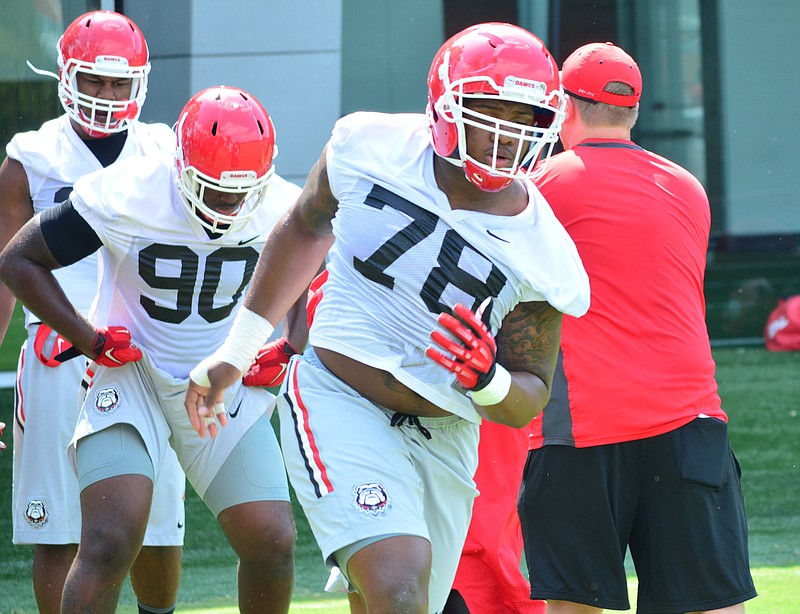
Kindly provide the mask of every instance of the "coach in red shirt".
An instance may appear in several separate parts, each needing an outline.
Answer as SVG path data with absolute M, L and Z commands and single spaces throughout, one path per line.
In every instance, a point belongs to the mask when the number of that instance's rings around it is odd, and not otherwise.
M 561 139 L 565 149 L 542 169 L 535 182 L 576 244 L 591 282 L 592 304 L 583 318 L 563 317 L 561 352 L 550 402 L 534 422 L 519 504 L 533 598 L 548 600 L 548 614 L 629 608 L 624 559 L 629 547 L 638 573 L 638 613 L 643 614 L 718 610 L 744 612 L 743 602 L 756 595 L 749 569 L 746 520 L 738 464 L 728 442 L 726 415 L 721 407 L 705 320 L 703 285 L 710 221 L 709 203 L 702 184 L 685 169 L 631 142 L 630 133 L 637 119 L 643 77 L 631 56 L 610 43 L 593 43 L 577 49 L 563 64 L 562 81 L 569 98 Z

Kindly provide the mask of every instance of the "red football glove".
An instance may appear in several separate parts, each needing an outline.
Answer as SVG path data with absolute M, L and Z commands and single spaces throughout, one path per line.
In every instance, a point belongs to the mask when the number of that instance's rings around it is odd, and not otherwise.
M 450 356 L 444 354 L 439 350 L 432 347 L 427 348 L 425 355 L 455 374 L 460 384 L 467 390 L 479 390 L 486 386 L 494 375 L 496 368 L 496 343 L 493 336 L 476 314 L 460 303 L 454 306 L 455 316 L 445 313 L 438 315 L 438 323 L 456 339 L 444 334 L 439 330 L 431 331 L 431 338 L 439 346 L 448 352 Z
M 49 356 L 45 354 L 45 346 L 52 332 L 51 328 L 42 322 L 38 327 L 34 341 L 34 353 L 45 366 L 53 368 L 58 366 L 68 359 L 81 355 L 77 350 L 72 351 L 73 345 L 65 339 L 60 334 L 56 334 Z
M 310 285 L 307 296 L 307 309 L 308 327 L 310 328 L 313 322 L 316 310 L 323 297 L 322 285 L 328 280 L 328 270 L 325 269 L 313 279 Z
M 142 357 L 142 351 L 131 342 L 131 335 L 128 329 L 122 326 L 109 326 L 98 329 L 92 348 L 94 356 L 90 356 L 97 364 L 108 367 L 118 367 L 129 362 L 139 361 Z
M 281 338 L 264 345 L 259 351 L 253 364 L 243 378 L 243 385 L 248 386 L 276 387 L 283 382 L 290 357 L 298 353 L 286 338 Z

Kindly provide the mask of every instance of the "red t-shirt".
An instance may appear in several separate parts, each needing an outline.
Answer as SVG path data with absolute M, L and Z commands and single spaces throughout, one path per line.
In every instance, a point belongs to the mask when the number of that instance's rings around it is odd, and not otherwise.
M 640 439 L 669 432 L 704 414 L 728 420 L 720 405 L 705 318 L 703 286 L 710 222 L 709 202 L 701 183 L 685 169 L 626 140 L 590 139 L 552 158 L 539 174 L 536 184 L 576 244 L 591 283 L 591 307 L 582 318 L 564 316 L 560 359 L 550 403 L 532 423 L 531 450 L 551 443 L 585 447 Z

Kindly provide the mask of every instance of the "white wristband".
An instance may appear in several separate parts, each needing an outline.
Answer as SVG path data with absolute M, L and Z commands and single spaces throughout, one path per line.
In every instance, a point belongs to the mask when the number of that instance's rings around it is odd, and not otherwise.
M 477 391 L 468 391 L 469 398 L 476 404 L 482 406 L 494 405 L 501 402 L 509 393 L 511 385 L 511 375 L 505 368 L 498 364 L 495 365 L 495 374 L 485 387 Z
M 242 307 L 237 314 L 224 342 L 214 353 L 196 366 L 190 373 L 191 380 L 199 385 L 208 387 L 210 383 L 208 377 L 208 368 L 216 362 L 224 362 L 236 367 L 242 375 L 250 368 L 258 351 L 274 331 L 274 326 L 266 319 L 254 312 Z

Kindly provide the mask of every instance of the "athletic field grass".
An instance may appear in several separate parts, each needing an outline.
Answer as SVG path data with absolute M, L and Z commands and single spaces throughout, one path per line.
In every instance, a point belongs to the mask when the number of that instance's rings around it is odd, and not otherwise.
M 730 417 L 730 432 L 734 448 L 743 468 L 751 537 L 750 549 L 754 576 L 760 595 L 746 605 L 749 614 L 793 614 L 800 611 L 800 414 L 800 353 L 771 353 L 759 348 L 723 348 L 714 351 L 718 366 L 718 379 L 724 406 Z M 189 488 L 187 495 L 187 527 L 182 584 L 178 602 L 178 612 L 229 614 L 236 613 L 235 560 L 212 516 Z M 10 525 L 12 393 L 4 389 L 0 394 L 0 419 L 10 425 L 3 437 L 9 449 L 0 453 L 0 613 L 34 613 L 36 609 L 30 581 L 31 547 L 12 546 Z M 296 506 L 298 533 L 296 584 L 292 613 L 321 612 L 335 614 L 347 612 L 346 601 L 340 596 L 329 596 L 322 592 L 327 573 L 301 511 Z M 120 613 L 135 614 L 135 602 L 130 588 L 126 585 L 120 604 Z M 635 581 L 631 577 L 631 595 L 635 597 Z

